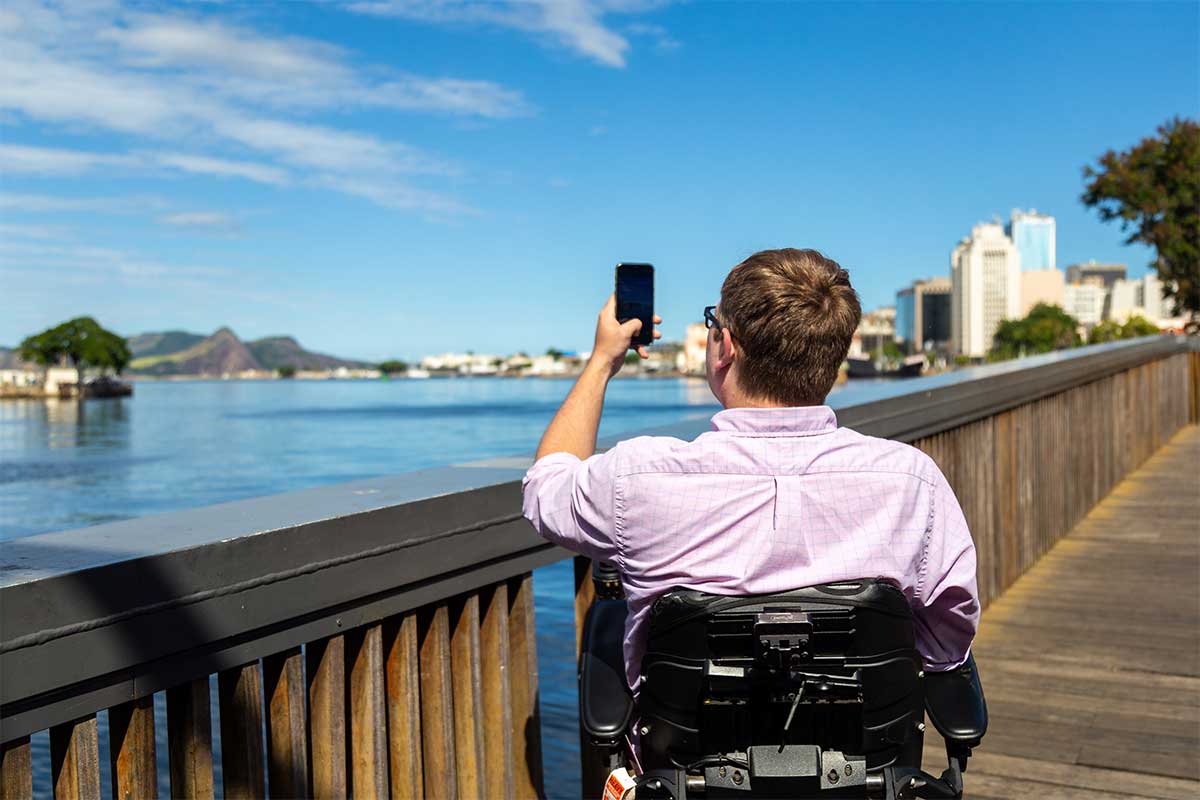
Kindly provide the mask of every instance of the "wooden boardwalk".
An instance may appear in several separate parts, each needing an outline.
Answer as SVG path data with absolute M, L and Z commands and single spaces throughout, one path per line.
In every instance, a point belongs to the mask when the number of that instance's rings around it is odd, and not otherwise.
M 965 777 L 968 798 L 1175 798 L 1191 800 L 1200 797 L 1200 427 L 1187 426 L 1145 464 L 1129 476 L 1067 536 L 984 613 L 974 648 L 989 706 L 990 728 Z M 945 767 L 941 739 L 927 734 L 925 769 Z

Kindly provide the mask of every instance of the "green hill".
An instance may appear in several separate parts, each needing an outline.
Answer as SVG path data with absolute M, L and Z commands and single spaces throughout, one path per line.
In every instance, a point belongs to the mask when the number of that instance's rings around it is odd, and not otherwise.
M 203 335 L 177 330 L 153 333 L 145 333 L 127 338 L 127 342 L 134 359 L 138 359 L 164 355 L 168 355 L 186 350 L 208 338 Z
M 143 333 L 128 339 L 134 359 L 129 366 L 130 373 L 152 376 L 219 376 L 247 371 L 274 371 L 286 366 L 301 370 L 332 370 L 340 367 L 355 368 L 370 366 L 364 362 L 345 359 L 305 350 L 292 336 L 268 337 L 245 343 L 229 328 L 224 327 L 209 336 L 180 331 Z

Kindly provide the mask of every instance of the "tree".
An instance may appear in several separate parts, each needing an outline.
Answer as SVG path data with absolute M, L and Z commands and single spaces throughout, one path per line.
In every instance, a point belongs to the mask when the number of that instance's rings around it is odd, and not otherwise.
M 998 325 L 989 359 L 996 361 L 1078 346 L 1082 341 L 1078 333 L 1078 321 L 1057 305 L 1038 303 L 1025 318 L 1017 320 L 1004 320 Z
M 1097 324 L 1090 332 L 1088 342 L 1090 344 L 1099 344 L 1118 340 L 1122 338 L 1122 327 L 1120 323 L 1112 320 L 1106 320 Z
M 111 370 L 118 374 L 129 364 L 132 355 L 124 338 L 103 328 L 92 317 L 78 317 L 23 340 L 19 347 L 22 358 L 46 366 L 53 366 L 67 360 L 79 370 L 94 368 L 102 371 Z
M 1167 297 L 1173 300 L 1175 314 L 1189 314 L 1193 331 L 1200 325 L 1200 124 L 1193 120 L 1176 118 L 1159 128 L 1157 137 L 1149 137 L 1127 151 L 1118 153 L 1111 150 L 1101 156 L 1096 167 L 1085 166 L 1083 172 L 1087 187 L 1080 199 L 1086 206 L 1096 208 L 1103 221 L 1120 220 L 1122 231 L 1130 231 L 1125 244 L 1139 242 L 1153 247 L 1157 253 L 1152 265 L 1157 271 Z
M 295 377 L 297 370 L 295 366 L 288 364 L 279 366 L 276 371 L 279 378 L 284 379 L 291 379 Z
M 408 364 L 401 360 L 393 359 L 382 362 L 378 364 L 378 368 L 383 374 L 390 375 L 402 373 L 406 372 L 408 368 Z
M 1133 315 L 1122 324 L 1112 320 L 1106 320 L 1096 325 L 1089 334 L 1089 344 L 1095 344 L 1152 335 L 1157 335 L 1160 331 L 1156 325 L 1140 315 Z
M 1160 329 L 1151 321 L 1140 315 L 1133 315 L 1127 319 L 1122 328 L 1122 338 L 1135 338 L 1144 336 L 1157 335 L 1161 333 Z

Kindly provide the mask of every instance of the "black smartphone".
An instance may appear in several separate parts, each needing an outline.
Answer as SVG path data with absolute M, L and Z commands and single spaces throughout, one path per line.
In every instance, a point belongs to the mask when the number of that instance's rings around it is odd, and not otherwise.
M 642 321 L 641 331 L 631 340 L 631 347 L 653 344 L 654 268 L 650 263 L 619 263 L 616 268 L 616 317 L 621 324 L 636 317 Z

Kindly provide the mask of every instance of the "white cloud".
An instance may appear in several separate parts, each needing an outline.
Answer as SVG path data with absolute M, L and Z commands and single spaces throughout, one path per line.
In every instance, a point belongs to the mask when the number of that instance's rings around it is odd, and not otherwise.
M 129 155 L 75 156 L 17 145 L 0 154 L 0 164 L 10 163 L 15 173 L 34 175 L 73 175 L 101 168 L 160 169 L 243 179 L 279 186 L 300 182 L 329 187 L 365 198 L 374 193 L 337 189 L 387 177 L 390 195 L 436 198 L 438 194 L 402 184 L 398 175 L 453 176 L 463 170 L 451 161 L 394 140 L 344 126 L 334 117 L 322 124 L 295 116 L 320 111 L 334 113 L 350 108 L 384 108 L 499 120 L 531 111 L 521 93 L 486 80 L 419 76 L 375 67 L 359 68 L 352 53 L 318 40 L 288 36 L 271 36 L 195 14 L 138 14 L 111 3 L 50 5 L 29 0 L 11 0 L 0 24 L 0 110 L 43 123 L 90 127 L 158 142 L 185 140 L 206 151 L 222 148 L 222 153 L 162 153 L 144 144 Z M 438 212 L 453 203 L 436 200 Z
M 184 172 L 222 177 L 234 177 L 271 185 L 287 185 L 290 181 L 290 176 L 286 170 L 270 165 L 245 161 L 237 161 L 206 156 L 177 153 L 160 153 L 150 155 L 161 166 L 177 169 Z
M 163 209 L 168 205 L 163 198 L 143 196 L 97 197 L 68 197 L 38 194 L 22 194 L 0 193 L 0 210 L 23 213 L 55 213 L 86 212 L 117 214 L 133 213 Z
M 228 233 L 235 232 L 240 229 L 240 222 L 234 217 L 224 212 L 212 211 L 196 211 L 192 212 L 179 212 L 165 215 L 159 218 L 159 223 L 173 227 L 219 233 Z
M 317 179 L 316 183 L 349 194 L 367 199 L 381 206 L 398 210 L 420 210 L 439 215 L 457 216 L 477 213 L 474 209 L 451 197 L 439 193 L 426 191 L 393 181 L 381 181 L 368 178 L 351 178 L 332 176 L 325 176 Z
M 0 223 L 0 240 L 13 238 L 32 239 L 42 240 L 60 238 L 67 235 L 68 229 L 61 226 L 47 225 L 32 225 L 5 223 Z
M 39 147 L 13 144 L 0 144 L 0 172 L 11 174 L 50 176 L 77 175 L 101 167 L 119 166 L 126 167 L 136 164 L 136 160 L 124 155 Z
M 438 24 L 488 24 L 534 34 L 606 66 L 624 68 L 631 47 L 627 38 L 605 22 L 605 18 L 612 15 L 640 13 L 664 5 L 671 0 L 493 0 L 489 2 L 477 0 L 364 0 L 351 4 L 350 8 L 360 13 L 394 17 Z

